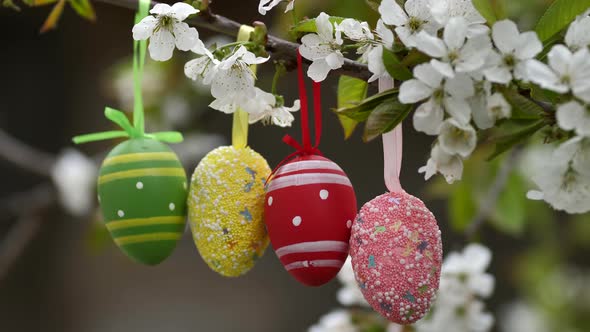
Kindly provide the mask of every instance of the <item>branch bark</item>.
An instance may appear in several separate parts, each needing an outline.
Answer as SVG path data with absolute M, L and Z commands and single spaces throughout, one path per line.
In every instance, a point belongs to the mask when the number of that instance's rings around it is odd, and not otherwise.
M 518 163 L 519 160 L 522 153 L 522 146 L 516 146 L 510 153 L 500 168 L 491 186 L 484 199 L 481 203 L 476 215 L 470 223 L 465 232 L 465 236 L 469 241 L 474 237 L 477 232 L 483 225 L 487 219 L 491 214 L 496 206 L 499 198 L 506 186 L 510 174 L 514 169 Z
M 234 37 L 237 36 L 239 30 L 242 24 L 223 16 L 214 14 L 210 9 L 186 20 L 189 25 L 206 29 L 222 34 Z M 272 35 L 268 35 L 268 41 L 265 49 L 270 53 L 273 60 L 283 60 L 288 70 L 294 70 L 296 67 L 296 52 L 299 44 L 288 41 Z M 350 76 L 366 80 L 371 76 L 367 66 L 358 62 L 347 59 L 345 59 L 344 65 L 339 69 L 332 71 L 333 74 Z M 94 2 L 105 3 L 120 7 L 136 10 L 138 2 L 137 0 L 94 0 Z M 159 2 L 152 1 L 152 6 Z M 308 64 L 311 64 L 308 60 L 304 61 Z
M 47 177 L 51 176 L 51 169 L 55 162 L 55 158 L 50 154 L 38 150 L 17 140 L 5 132 L 4 130 L 0 129 L 0 157 L 22 168 L 34 173 Z

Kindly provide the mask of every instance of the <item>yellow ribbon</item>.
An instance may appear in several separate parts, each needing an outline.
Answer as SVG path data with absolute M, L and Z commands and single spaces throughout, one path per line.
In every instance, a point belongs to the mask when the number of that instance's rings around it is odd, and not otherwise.
M 241 109 L 239 109 L 233 114 L 232 137 L 232 144 L 234 148 L 243 148 L 247 146 L 248 135 L 249 115 L 248 113 Z M 254 30 L 254 28 L 243 24 L 240 28 L 237 38 L 237 42 L 244 42 L 249 41 L 250 35 Z M 256 65 L 252 65 L 251 70 L 256 74 Z

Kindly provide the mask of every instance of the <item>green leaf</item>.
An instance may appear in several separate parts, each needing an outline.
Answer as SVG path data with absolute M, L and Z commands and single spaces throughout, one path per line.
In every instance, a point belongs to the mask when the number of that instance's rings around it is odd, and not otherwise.
M 350 107 L 366 98 L 368 88 L 368 84 L 366 81 L 348 76 L 340 76 L 338 86 L 338 108 L 343 108 Z M 338 114 L 338 117 L 344 130 L 345 139 L 348 139 L 352 134 L 358 123 L 358 122 L 346 116 Z
M 300 22 L 291 28 L 291 32 L 317 33 L 315 32 L 317 32 L 316 22 L 315 24 L 315 18 L 311 19 L 308 19 L 300 21 Z M 334 16 L 329 18 L 329 21 L 333 24 L 337 23 L 338 24 L 342 22 L 345 18 L 341 17 L 336 17 Z
M 363 122 L 367 120 L 371 112 L 380 104 L 386 100 L 394 98 L 394 97 L 398 92 L 392 89 L 369 97 L 358 103 L 352 103 L 353 106 L 336 109 L 336 114 L 343 115 L 354 120 L 358 122 Z
M 540 19 L 535 29 L 541 41 L 544 42 L 562 30 L 574 20 L 577 16 L 581 14 L 589 8 L 590 8 L 590 0 L 555 0 Z
M 401 61 L 402 65 L 406 66 L 407 67 L 414 67 L 419 64 L 425 63 L 430 61 L 431 58 L 423 53 L 415 49 L 412 49 L 405 58 Z
M 489 25 L 493 24 L 497 21 L 497 17 L 493 6 L 491 2 L 490 1 L 492 0 L 473 0 L 472 2 L 474 6 L 479 12 L 486 20 Z
M 44 33 L 52 29 L 56 28 L 58 22 L 61 16 L 62 15 L 66 0 L 59 0 L 59 1 L 53 8 L 40 30 L 41 33 Z
M 522 95 L 515 90 L 511 89 L 505 89 L 501 91 L 507 101 L 512 107 L 512 114 L 511 119 L 520 120 L 528 120 L 532 119 L 537 120 L 542 118 L 544 114 L 544 109 L 538 104 Z
M 547 125 L 544 119 L 542 119 L 530 124 L 531 120 L 527 121 L 530 125 L 523 128 L 512 133 L 501 136 L 495 139 L 496 143 L 495 151 L 487 160 L 492 160 L 503 153 L 507 151 L 516 145 L 523 142 L 529 138 Z
M 500 231 L 513 235 L 519 235 L 524 231 L 527 214 L 526 209 L 527 198 L 526 197 L 526 187 L 525 182 L 518 172 L 512 172 L 508 179 L 505 187 L 500 195 L 495 209 L 490 221 Z
M 376 107 L 373 112 L 371 112 L 366 122 L 363 137 L 364 142 L 368 142 L 387 132 L 392 130 L 405 119 L 412 109 L 412 105 L 404 104 L 401 103 L 397 100 L 387 100 Z
M 69 0 L 70 5 L 78 14 L 79 15 L 84 18 L 91 21 L 95 21 L 96 20 L 96 16 L 93 8 L 89 0 Z
M 413 78 L 411 71 L 397 59 L 396 55 L 391 51 L 383 47 L 383 53 L 382 58 L 385 66 L 390 76 L 396 79 L 401 81 L 405 81 Z
M 457 232 L 463 232 L 469 225 L 471 221 L 475 216 L 477 207 L 474 197 L 474 193 L 468 181 L 461 181 L 455 185 L 456 187 L 452 192 L 449 201 L 449 214 L 450 224 L 453 230 Z

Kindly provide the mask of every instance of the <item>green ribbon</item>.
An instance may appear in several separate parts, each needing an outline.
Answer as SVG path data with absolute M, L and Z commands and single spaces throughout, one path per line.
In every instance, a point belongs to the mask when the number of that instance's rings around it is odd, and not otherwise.
M 118 125 L 123 130 L 109 131 L 77 136 L 73 138 L 73 142 L 78 144 L 124 137 L 129 138 L 149 138 L 168 143 L 178 143 L 183 141 L 183 137 L 181 133 L 177 132 L 159 132 L 149 134 L 145 133 L 145 122 L 142 92 L 142 84 L 144 67 L 146 58 L 147 40 L 134 41 L 133 67 L 134 85 L 134 95 L 133 126 L 130 122 L 126 115 L 122 112 L 112 108 L 106 107 L 104 112 L 106 118 Z M 150 0 L 139 0 L 138 10 L 135 17 L 135 25 L 149 14 Z

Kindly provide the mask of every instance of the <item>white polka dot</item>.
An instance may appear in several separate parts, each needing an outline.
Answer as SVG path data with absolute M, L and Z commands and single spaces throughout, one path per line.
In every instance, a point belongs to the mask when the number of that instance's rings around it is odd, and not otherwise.
M 271 195 L 268 199 L 268 206 L 271 206 L 273 202 L 273 198 Z
M 142 182 L 137 182 L 136 184 L 136 188 L 140 190 L 143 189 L 144 186 Z
M 297 216 L 292 219 L 292 222 L 294 226 L 299 226 L 301 224 L 302 220 L 303 219 L 299 216 Z
M 122 210 L 118 210 L 117 214 L 118 214 L 119 217 L 124 217 L 125 215 L 124 211 Z
M 326 200 L 328 198 L 329 194 L 328 190 L 322 189 L 319 194 L 321 199 L 324 200 Z
M 346 224 L 347 226 L 347 228 L 351 228 L 352 224 L 352 221 L 350 220 L 348 220 Z
M 173 211 L 175 208 L 175 204 L 174 203 L 170 203 L 169 206 L 170 211 Z

